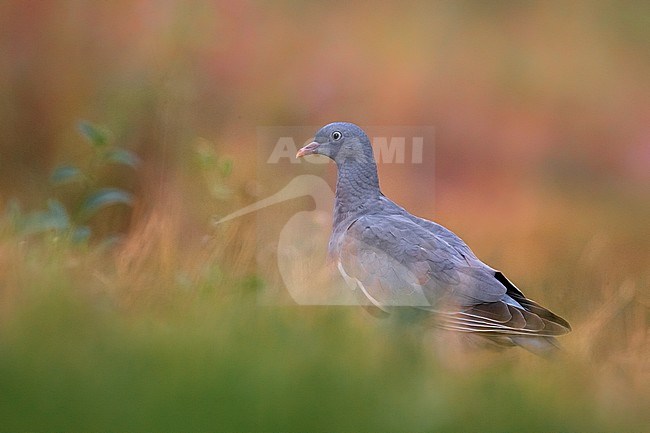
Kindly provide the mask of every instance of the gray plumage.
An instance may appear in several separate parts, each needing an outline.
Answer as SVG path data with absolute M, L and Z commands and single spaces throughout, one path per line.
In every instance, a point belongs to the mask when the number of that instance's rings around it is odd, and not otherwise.
M 546 354 L 558 347 L 554 336 L 565 334 L 571 329 L 567 321 L 529 299 L 500 272 L 483 263 L 459 237 L 439 224 L 414 216 L 384 196 L 380 191 L 376 165 L 371 144 L 363 130 L 354 124 L 338 122 L 327 125 L 318 131 L 314 141 L 299 151 L 297 156 L 320 153 L 336 161 L 338 170 L 332 235 L 329 244 L 329 252 L 348 284 L 362 292 L 372 303 L 375 309 L 389 314 L 393 309 L 408 307 L 432 313 L 436 324 L 445 329 L 481 335 L 501 345 L 518 345 L 539 354 Z

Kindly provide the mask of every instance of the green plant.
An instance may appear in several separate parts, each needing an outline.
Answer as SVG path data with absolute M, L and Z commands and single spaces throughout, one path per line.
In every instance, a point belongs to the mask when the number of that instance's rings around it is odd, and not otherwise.
M 230 158 L 224 157 L 220 157 L 217 153 L 212 143 L 205 139 L 199 138 L 196 143 L 195 150 L 196 160 L 203 175 L 212 197 L 220 201 L 224 201 L 230 199 L 233 193 L 232 189 L 226 185 L 225 181 L 232 173 L 233 162 Z
M 123 188 L 103 185 L 102 180 L 97 174 L 103 172 L 111 165 L 123 166 L 136 170 L 139 164 L 139 158 L 129 150 L 109 144 L 109 132 L 103 128 L 86 121 L 80 121 L 77 129 L 90 145 L 91 153 L 89 160 L 82 169 L 78 164 L 65 163 L 56 167 L 49 178 L 53 191 L 53 196 L 47 199 L 47 209 L 34 211 L 23 214 L 17 201 L 13 200 L 8 207 L 8 213 L 16 229 L 24 235 L 31 235 L 52 232 L 69 235 L 74 242 L 88 241 L 93 232 L 90 220 L 104 208 L 116 205 L 133 206 L 134 195 Z M 73 188 L 65 190 L 70 199 L 62 201 L 54 196 L 55 190 L 63 187 L 72 184 Z

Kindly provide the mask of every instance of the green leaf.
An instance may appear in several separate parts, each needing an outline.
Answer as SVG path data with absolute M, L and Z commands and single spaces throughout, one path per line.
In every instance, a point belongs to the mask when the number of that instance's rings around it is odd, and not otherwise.
M 48 199 L 47 203 L 48 205 L 48 211 L 51 216 L 60 220 L 68 222 L 68 214 L 63 204 L 59 201 L 55 199 Z
M 217 158 L 215 152 L 211 143 L 207 140 L 202 138 L 198 138 L 197 143 L 195 149 L 198 161 L 202 169 L 208 169 L 214 167 L 217 162 Z
M 221 174 L 224 178 L 229 176 L 231 174 L 233 166 L 233 162 L 230 158 L 225 158 L 220 161 L 219 168 Z
M 75 166 L 67 165 L 63 165 L 55 168 L 50 178 L 51 182 L 56 185 L 58 185 L 72 182 L 81 175 L 81 170 Z
M 118 188 L 103 188 L 87 197 L 80 209 L 80 214 L 82 219 L 90 218 L 93 215 L 99 210 L 105 207 L 117 204 L 123 204 L 131 206 L 133 203 L 133 196 L 128 192 Z
M 24 231 L 30 234 L 35 233 L 39 233 L 51 230 L 64 230 L 70 228 L 70 220 L 67 212 L 65 208 L 58 200 L 50 199 L 48 202 L 48 209 L 44 211 L 33 212 L 27 215 L 23 227 Z
M 135 168 L 139 165 L 140 161 L 137 155 L 130 151 L 122 148 L 115 148 L 108 151 L 105 157 L 108 162 L 125 165 Z
M 76 228 L 75 228 L 72 234 L 72 241 L 76 243 L 79 243 L 87 241 L 90 237 L 91 233 L 91 229 L 87 226 L 81 226 Z
M 83 136 L 89 140 L 91 144 L 98 147 L 103 146 L 107 143 L 107 134 L 105 130 L 89 122 L 85 121 L 80 121 L 77 126 L 79 131 Z

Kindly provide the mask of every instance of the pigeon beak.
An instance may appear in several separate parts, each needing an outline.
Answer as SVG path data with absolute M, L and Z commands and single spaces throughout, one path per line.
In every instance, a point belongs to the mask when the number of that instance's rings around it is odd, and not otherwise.
M 296 157 L 297 158 L 316 153 L 318 148 L 321 144 L 317 142 L 312 142 L 302 148 L 297 152 Z

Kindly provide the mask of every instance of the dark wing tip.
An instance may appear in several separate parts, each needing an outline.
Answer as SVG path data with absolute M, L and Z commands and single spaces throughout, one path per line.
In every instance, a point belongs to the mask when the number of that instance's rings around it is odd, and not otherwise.
M 532 337 L 547 337 L 563 335 L 570 331 L 570 326 L 564 326 L 565 320 L 558 321 L 550 319 L 545 315 L 539 315 L 536 311 L 520 308 L 501 301 L 493 303 L 483 303 L 465 309 L 459 312 L 443 314 L 440 324 L 444 328 L 463 332 L 476 333 L 487 335 L 516 335 Z
M 504 274 L 497 270 L 494 274 L 495 278 L 507 289 L 507 295 L 511 297 L 520 304 L 527 311 L 535 314 L 541 318 L 554 323 L 566 329 L 565 333 L 566 333 L 572 330 L 571 326 L 568 321 L 554 313 L 546 308 L 527 298 L 525 296 L 511 281 L 506 278 Z

